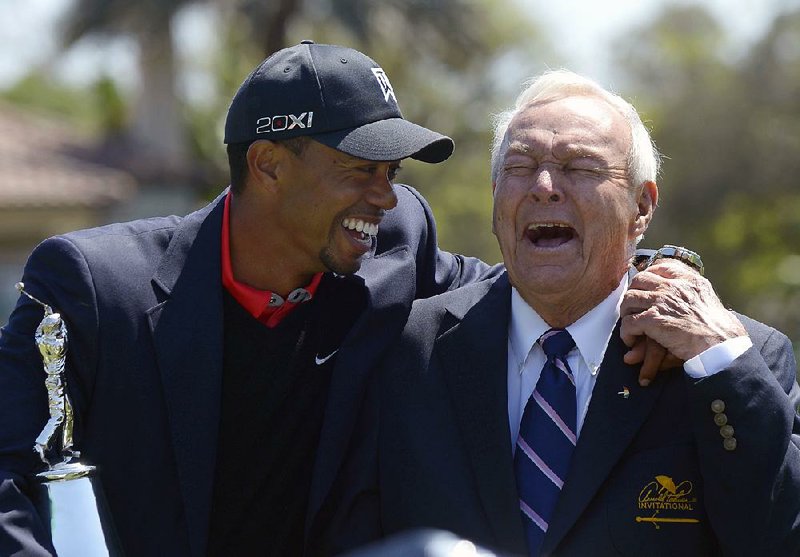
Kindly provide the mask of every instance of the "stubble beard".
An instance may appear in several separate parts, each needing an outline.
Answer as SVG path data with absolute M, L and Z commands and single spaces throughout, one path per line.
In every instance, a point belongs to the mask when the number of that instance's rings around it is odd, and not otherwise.
M 348 275 L 353 274 L 359 270 L 361 266 L 362 258 L 360 257 L 349 263 L 344 262 L 339 258 L 337 258 L 333 250 L 330 246 L 326 246 L 319 252 L 319 259 L 328 270 L 340 275 Z

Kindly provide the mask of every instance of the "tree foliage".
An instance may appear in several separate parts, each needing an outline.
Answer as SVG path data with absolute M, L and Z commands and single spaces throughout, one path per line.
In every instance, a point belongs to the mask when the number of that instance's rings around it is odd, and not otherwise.
M 666 159 L 660 183 L 661 201 L 647 244 L 679 243 L 700 251 L 706 264 L 710 278 L 725 303 L 782 329 L 800 346 L 800 195 L 796 177 L 800 171 L 800 10 L 779 15 L 761 40 L 746 55 L 735 59 L 724 56 L 726 43 L 733 40 L 704 9 L 686 6 L 669 8 L 651 23 L 622 39 L 618 45 L 619 66 L 624 69 L 634 101 L 652 121 L 654 137 Z
M 182 106 L 176 91 L 176 59 L 171 26 L 175 15 L 183 7 L 198 0 L 141 0 L 134 2 L 126 0 L 75 0 L 60 27 L 61 42 L 67 47 L 88 36 L 128 36 L 134 39 L 139 49 L 139 73 L 140 85 L 129 110 L 130 115 L 110 124 L 119 124 L 106 130 L 108 137 L 120 142 L 124 149 L 147 154 L 152 163 L 184 174 L 191 164 Z

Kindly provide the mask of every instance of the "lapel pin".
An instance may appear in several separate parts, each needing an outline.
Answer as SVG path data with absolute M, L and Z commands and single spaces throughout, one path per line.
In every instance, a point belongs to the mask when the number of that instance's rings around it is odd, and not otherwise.
M 630 395 L 630 392 L 628 388 L 629 387 L 623 386 L 623 390 L 618 392 L 617 394 L 621 396 L 625 399 L 628 399 Z

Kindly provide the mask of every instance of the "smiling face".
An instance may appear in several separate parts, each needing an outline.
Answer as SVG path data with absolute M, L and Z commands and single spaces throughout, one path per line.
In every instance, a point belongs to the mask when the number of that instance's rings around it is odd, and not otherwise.
M 647 227 L 658 194 L 653 182 L 632 187 L 627 180 L 627 160 L 631 142 L 630 128 L 620 113 L 598 97 L 573 96 L 525 107 L 511 120 L 504 143 L 500 168 L 494 187 L 494 229 L 512 283 L 527 302 L 553 326 L 567 326 L 602 301 L 618 284 L 628 265 L 637 238 Z
M 385 212 L 396 205 L 397 199 L 391 182 L 400 167 L 399 161 L 375 162 L 356 158 L 310 140 L 300 154 L 288 153 L 281 166 L 281 202 L 277 213 L 279 229 L 283 231 L 289 249 L 297 257 L 305 272 L 332 271 L 341 274 L 355 273 L 360 267 L 362 258 L 369 251 Z

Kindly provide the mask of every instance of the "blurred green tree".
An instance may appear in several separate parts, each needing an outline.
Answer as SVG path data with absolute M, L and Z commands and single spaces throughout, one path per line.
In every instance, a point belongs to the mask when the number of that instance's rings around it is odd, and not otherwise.
M 661 203 L 647 240 L 648 245 L 680 243 L 700 251 L 707 264 L 708 275 L 724 302 L 732 307 L 780 328 L 800 347 L 800 198 L 796 178 L 800 169 L 800 10 L 778 16 L 762 39 L 745 55 L 738 58 L 724 55 L 729 40 L 718 23 L 701 7 L 676 6 L 668 8 L 649 24 L 621 39 L 617 46 L 619 66 L 629 83 L 628 92 L 653 123 L 655 141 L 666 158 L 660 183 Z
M 176 70 L 176 60 L 171 27 L 174 15 L 193 0 L 141 0 L 134 2 L 123 0 L 75 0 L 64 21 L 62 37 L 64 45 L 68 47 L 88 35 L 129 35 L 135 40 L 139 50 L 139 75 L 140 83 L 131 113 L 125 122 L 117 121 L 123 128 L 106 130 L 110 132 L 121 132 L 137 146 L 162 159 L 171 166 L 184 166 L 189 164 L 189 152 L 183 124 L 182 108 L 175 90 Z

